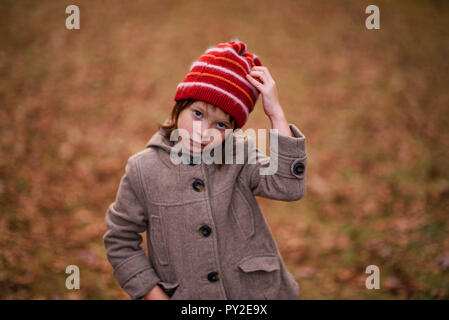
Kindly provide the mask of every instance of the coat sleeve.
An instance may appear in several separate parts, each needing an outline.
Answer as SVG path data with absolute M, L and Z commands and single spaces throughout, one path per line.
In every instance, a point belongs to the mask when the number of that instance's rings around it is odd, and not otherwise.
M 270 158 L 257 148 L 249 146 L 249 150 L 254 150 L 252 164 L 250 161 L 251 156 L 246 160 L 240 175 L 241 179 L 249 186 L 254 195 L 276 200 L 291 201 L 299 200 L 305 195 L 306 181 L 307 156 L 306 151 L 305 136 L 295 125 L 290 123 L 289 127 L 292 133 L 293 137 L 281 135 L 270 131 Z M 277 148 L 275 146 L 274 139 L 278 139 Z M 267 170 L 267 174 L 262 174 L 262 170 Z
M 158 283 L 160 279 L 154 269 L 152 264 L 141 247 L 142 238 L 139 233 L 146 231 L 148 221 L 145 208 L 141 200 L 143 193 L 140 183 L 140 176 L 135 163 L 135 159 L 132 155 L 128 160 L 124 174 L 121 179 L 115 201 L 109 205 L 106 215 L 106 222 L 107 230 L 103 237 L 107 257 L 114 270 L 114 275 L 120 285 L 132 299 L 139 299 Z

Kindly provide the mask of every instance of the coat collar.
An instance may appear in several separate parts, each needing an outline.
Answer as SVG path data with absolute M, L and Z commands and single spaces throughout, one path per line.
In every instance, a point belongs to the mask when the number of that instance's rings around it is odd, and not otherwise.
M 178 166 L 171 161 L 170 155 L 177 141 L 172 141 L 166 137 L 167 131 L 162 126 L 150 139 L 146 144 L 144 148 L 155 148 L 158 152 L 160 158 L 170 169 Z M 190 154 L 183 154 L 179 156 L 185 157 L 185 164 L 180 163 L 188 168 L 194 168 L 198 166 L 198 165 L 192 167 L 188 165 L 191 158 Z M 235 145 L 239 139 L 236 139 L 236 135 L 233 134 L 228 137 L 228 139 L 233 139 L 234 150 L 235 152 Z M 200 162 L 199 165 L 203 165 L 205 163 L 202 161 L 195 161 Z M 170 120 L 166 120 L 163 124 L 167 124 Z M 233 156 L 235 157 L 235 153 Z
M 174 147 L 177 142 L 176 141 L 172 141 L 164 135 L 168 132 L 164 128 L 160 128 L 150 139 L 146 144 L 144 148 L 149 148 L 151 147 L 157 149 L 160 158 L 167 166 L 171 168 L 176 167 L 176 164 L 171 161 L 170 155 Z M 182 157 L 185 157 L 187 164 L 190 159 L 189 154 L 182 154 Z

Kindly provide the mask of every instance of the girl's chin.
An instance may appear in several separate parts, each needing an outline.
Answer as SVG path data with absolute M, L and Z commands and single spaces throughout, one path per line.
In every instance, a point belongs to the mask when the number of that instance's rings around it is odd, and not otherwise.
M 202 153 L 205 149 L 206 147 L 201 148 L 201 147 L 190 145 L 189 146 L 183 145 L 184 152 L 189 153 Z
M 205 150 L 195 150 L 191 149 L 190 151 L 189 149 L 190 154 L 200 154 Z

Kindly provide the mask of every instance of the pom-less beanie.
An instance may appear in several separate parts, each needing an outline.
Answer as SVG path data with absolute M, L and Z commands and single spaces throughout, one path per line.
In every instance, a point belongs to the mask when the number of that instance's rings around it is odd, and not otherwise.
M 189 98 L 206 102 L 220 108 L 231 115 L 236 122 L 237 128 L 241 128 L 248 120 L 248 116 L 253 110 L 259 95 L 258 89 L 247 80 L 246 75 L 251 71 L 254 66 L 263 66 L 258 57 L 246 50 L 246 44 L 238 40 L 234 40 L 226 43 L 220 43 L 216 46 L 210 47 L 195 61 L 193 62 L 187 75 L 183 81 L 178 84 L 176 91 L 174 100 L 176 101 Z

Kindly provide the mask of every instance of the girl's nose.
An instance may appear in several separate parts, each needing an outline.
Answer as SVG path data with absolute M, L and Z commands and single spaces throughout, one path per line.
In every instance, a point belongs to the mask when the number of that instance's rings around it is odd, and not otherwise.
M 209 130 L 209 126 L 206 122 L 202 122 L 201 125 L 201 130 L 196 131 L 194 134 L 194 139 L 202 142 L 207 141 L 209 135 L 208 130 Z

